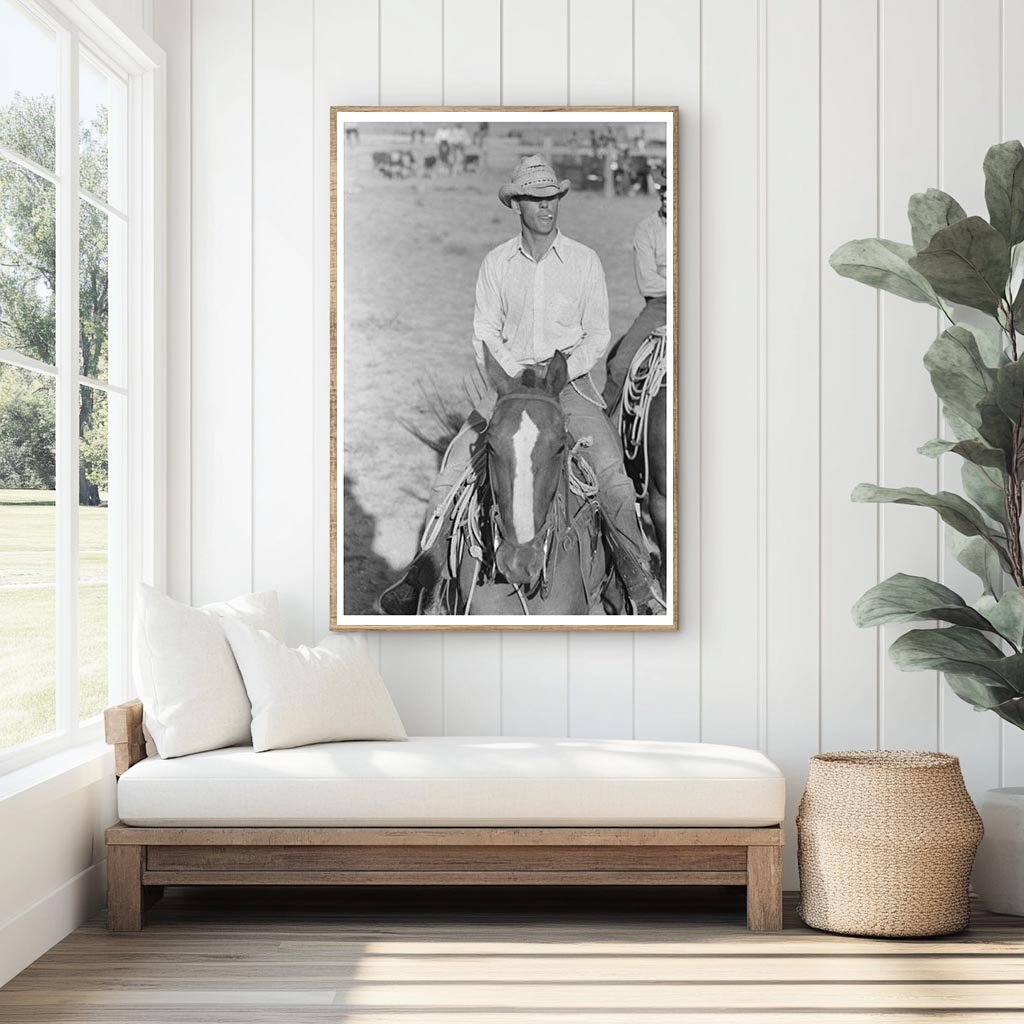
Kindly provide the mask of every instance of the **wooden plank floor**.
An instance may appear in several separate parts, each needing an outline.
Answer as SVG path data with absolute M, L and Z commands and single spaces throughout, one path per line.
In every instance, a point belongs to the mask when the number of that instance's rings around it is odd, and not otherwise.
M 976 911 L 969 932 L 940 940 L 859 940 L 815 932 L 798 923 L 793 895 L 786 895 L 786 931 L 762 936 L 745 931 L 742 890 L 468 890 L 208 889 L 169 889 L 142 933 L 110 935 L 101 912 L 0 990 L 0 1022 L 211 1024 L 346 1021 L 355 1024 L 405 1024 L 453 1021 L 462 1024 L 609 1024 L 685 1020 L 686 1024 L 835 1024 L 1024 1021 L 1024 920 Z

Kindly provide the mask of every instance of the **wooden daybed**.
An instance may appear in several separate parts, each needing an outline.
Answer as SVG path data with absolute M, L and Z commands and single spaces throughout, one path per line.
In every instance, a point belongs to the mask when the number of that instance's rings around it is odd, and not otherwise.
M 760 754 L 737 748 L 614 741 L 421 738 L 405 744 L 325 744 L 303 749 L 318 758 L 359 756 L 362 747 L 368 760 L 400 759 L 422 767 L 426 778 L 397 779 L 422 802 L 424 792 L 458 784 L 450 772 L 430 782 L 431 759 L 442 746 L 468 748 L 475 761 L 517 756 L 533 746 L 550 759 L 554 746 L 577 764 L 612 762 L 626 767 L 634 778 L 570 778 L 513 780 L 512 799 L 535 783 L 548 795 L 579 790 L 581 806 L 607 792 L 609 804 L 629 800 L 638 785 L 656 801 L 676 788 L 704 802 L 701 817 L 721 813 L 713 808 L 716 781 L 748 808 L 739 816 L 757 825 L 684 825 L 610 824 L 474 825 L 458 824 L 373 825 L 364 806 L 351 825 L 278 825 L 264 808 L 251 825 L 247 816 L 222 813 L 207 824 L 182 809 L 182 799 L 201 802 L 219 790 L 228 793 L 229 806 L 255 812 L 247 788 L 237 797 L 239 765 L 258 764 L 257 775 L 274 765 L 286 766 L 274 785 L 283 785 L 288 818 L 305 781 L 292 766 L 302 754 L 283 751 L 255 754 L 247 747 L 142 764 L 147 755 L 141 702 L 133 701 L 105 711 L 106 740 L 114 746 L 120 816 L 137 821 L 108 828 L 108 927 L 115 932 L 141 929 L 146 908 L 161 897 L 165 885 L 746 885 L 748 929 L 774 932 L 782 927 L 781 827 L 784 787 L 780 772 Z M 673 763 L 674 747 L 696 751 L 708 765 L 724 764 L 722 751 L 735 752 L 742 767 L 725 767 L 733 777 L 688 779 L 653 777 Z M 134 766 L 179 804 L 160 810 L 156 826 L 139 817 L 136 778 L 121 778 Z M 490 781 L 474 779 L 486 799 Z M 309 784 L 345 782 L 324 777 Z M 134 800 L 122 799 L 130 782 Z M 651 763 L 651 779 L 639 770 Z M 360 780 L 361 792 L 373 788 Z

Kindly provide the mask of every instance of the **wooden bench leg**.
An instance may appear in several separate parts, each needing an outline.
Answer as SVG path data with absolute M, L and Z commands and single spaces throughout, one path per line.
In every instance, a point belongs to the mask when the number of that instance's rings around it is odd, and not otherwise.
M 749 930 L 761 932 L 780 931 L 782 927 L 782 848 L 777 846 L 749 846 L 747 850 L 747 925 Z
M 142 882 L 144 847 L 132 845 L 109 845 L 108 850 L 108 929 L 114 932 L 135 931 L 141 930 L 143 923 L 145 894 Z

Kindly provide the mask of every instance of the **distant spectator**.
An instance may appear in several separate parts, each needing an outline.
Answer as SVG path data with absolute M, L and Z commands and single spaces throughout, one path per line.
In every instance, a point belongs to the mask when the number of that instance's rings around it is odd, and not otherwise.
M 469 136 L 462 124 L 457 124 L 449 133 L 449 141 L 452 151 L 452 168 L 455 173 L 461 173 L 464 169 L 467 148 L 469 144 Z
M 452 172 L 452 162 L 451 129 L 447 126 L 441 125 L 435 133 L 434 141 L 438 149 L 438 164 L 446 170 L 450 176 Z

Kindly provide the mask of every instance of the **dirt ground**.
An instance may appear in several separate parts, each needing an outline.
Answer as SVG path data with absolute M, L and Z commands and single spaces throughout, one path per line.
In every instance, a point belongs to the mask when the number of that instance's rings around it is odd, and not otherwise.
M 439 457 L 401 425 L 404 418 L 432 435 L 440 434 L 426 395 L 436 390 L 450 406 L 469 412 L 464 382 L 473 376 L 472 325 L 475 282 L 480 263 L 490 249 L 518 233 L 518 218 L 498 201 L 497 192 L 520 154 L 512 148 L 490 153 L 488 168 L 460 176 L 388 180 L 373 170 L 371 154 L 378 146 L 366 142 L 347 149 L 344 183 L 344 297 L 339 344 L 343 394 L 344 494 L 344 593 L 346 614 L 373 614 L 373 601 L 415 553 L 427 497 Z M 560 206 L 559 229 L 596 250 L 603 264 L 609 292 L 612 340 L 622 335 L 642 307 L 632 267 L 632 237 L 636 224 L 657 207 L 656 195 L 606 199 L 597 192 L 570 192 Z

